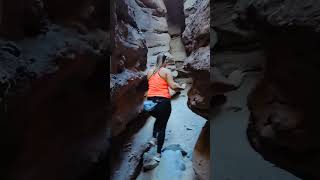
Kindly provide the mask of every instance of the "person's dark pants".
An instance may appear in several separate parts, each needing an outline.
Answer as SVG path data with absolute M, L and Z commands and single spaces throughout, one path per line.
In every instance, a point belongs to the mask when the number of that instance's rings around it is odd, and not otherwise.
M 157 152 L 160 153 L 161 153 L 162 147 L 164 143 L 166 130 L 167 123 L 169 119 L 171 112 L 171 103 L 170 99 L 165 98 L 161 97 L 150 97 L 147 99 L 155 101 L 162 101 L 156 105 L 155 109 L 150 112 L 151 115 L 156 118 L 156 120 L 154 124 L 153 135 L 154 138 L 157 138 Z

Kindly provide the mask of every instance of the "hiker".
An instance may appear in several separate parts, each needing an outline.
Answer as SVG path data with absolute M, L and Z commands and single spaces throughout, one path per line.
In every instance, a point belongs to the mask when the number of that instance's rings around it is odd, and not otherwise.
M 147 74 L 149 87 L 147 94 L 147 99 L 157 103 L 153 110 L 150 111 L 150 115 L 156 118 L 154 125 L 152 137 L 153 136 L 150 142 L 153 145 L 157 145 L 157 154 L 155 158 L 158 161 L 160 161 L 162 147 L 164 143 L 165 138 L 165 134 L 167 123 L 171 113 L 171 96 L 169 91 L 169 87 L 175 91 L 184 89 L 187 84 L 180 85 L 173 80 L 173 76 L 171 71 L 167 67 L 169 58 L 164 55 L 157 56 L 157 61 L 156 65 L 149 70 Z

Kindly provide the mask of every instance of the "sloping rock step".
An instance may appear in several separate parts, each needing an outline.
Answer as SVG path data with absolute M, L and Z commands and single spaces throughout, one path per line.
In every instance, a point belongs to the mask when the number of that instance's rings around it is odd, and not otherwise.
M 186 168 L 183 157 L 187 155 L 187 152 L 181 148 L 182 147 L 178 144 L 173 144 L 168 146 L 162 150 L 162 156 L 159 163 L 153 159 L 156 155 L 156 146 L 151 147 L 149 150 L 144 153 L 143 158 L 143 165 L 144 171 L 147 171 L 153 169 L 158 166 L 157 173 L 164 173 L 162 174 L 161 175 L 161 179 L 165 179 L 169 177 L 169 174 L 174 179 L 181 176 L 181 171 L 184 171 Z M 167 176 L 164 174 L 168 174 Z
M 178 36 L 171 36 L 170 47 L 170 54 L 171 52 L 172 56 L 174 56 L 176 60 L 180 60 L 181 61 L 185 59 L 186 57 L 185 47 L 181 39 L 180 35 Z

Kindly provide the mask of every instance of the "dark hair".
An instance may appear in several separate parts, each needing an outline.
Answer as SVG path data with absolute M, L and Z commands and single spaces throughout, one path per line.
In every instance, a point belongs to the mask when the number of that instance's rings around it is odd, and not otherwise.
M 162 66 L 163 68 L 164 63 L 165 64 L 167 58 L 168 57 L 163 54 L 161 54 L 157 56 L 157 62 L 155 66 L 154 72 L 157 72 Z

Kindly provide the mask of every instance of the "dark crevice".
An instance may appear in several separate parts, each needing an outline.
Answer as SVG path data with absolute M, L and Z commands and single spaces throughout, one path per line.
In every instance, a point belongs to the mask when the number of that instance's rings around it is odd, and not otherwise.
M 167 13 L 168 23 L 169 27 L 171 25 L 178 25 L 179 28 L 180 26 L 180 32 L 181 34 L 184 30 L 185 28 L 185 24 L 184 7 L 184 1 L 178 0 L 164 0 L 165 5 L 167 9 Z M 170 35 L 170 32 L 169 33 Z

